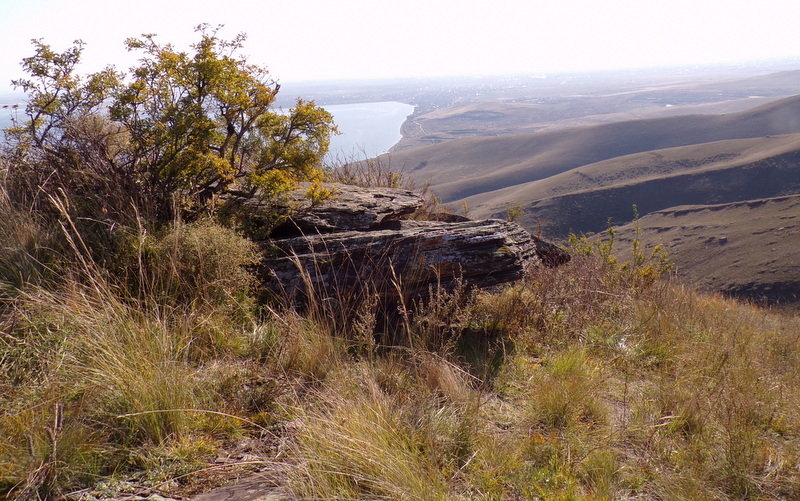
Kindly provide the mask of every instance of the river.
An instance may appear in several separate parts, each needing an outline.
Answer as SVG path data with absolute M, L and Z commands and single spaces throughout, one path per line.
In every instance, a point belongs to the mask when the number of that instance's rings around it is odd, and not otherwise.
M 403 123 L 414 110 L 413 105 L 392 101 L 334 105 L 328 105 L 322 106 L 332 114 L 341 134 L 332 138 L 329 152 L 325 160 L 334 164 L 354 160 L 361 160 L 379 155 L 386 152 L 402 138 L 400 130 Z

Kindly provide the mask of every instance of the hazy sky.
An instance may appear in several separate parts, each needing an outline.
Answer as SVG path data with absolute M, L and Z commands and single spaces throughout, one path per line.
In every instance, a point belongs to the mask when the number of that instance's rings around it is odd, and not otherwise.
M 124 50 L 123 39 L 143 33 L 157 33 L 161 40 L 183 48 L 196 38 L 192 27 L 202 22 L 226 25 L 222 35 L 249 34 L 246 51 L 251 61 L 268 67 L 275 78 L 284 81 L 347 78 L 458 75 L 604 69 L 735 61 L 800 56 L 800 39 L 797 34 L 800 5 L 799 0 L 483 0 L 49 0 L 0 0 L 0 91 L 10 90 L 10 79 L 19 75 L 19 60 L 31 53 L 30 38 L 42 38 L 59 50 L 78 37 L 87 43 L 84 57 L 86 70 L 95 70 L 109 63 L 125 69 L 134 61 Z

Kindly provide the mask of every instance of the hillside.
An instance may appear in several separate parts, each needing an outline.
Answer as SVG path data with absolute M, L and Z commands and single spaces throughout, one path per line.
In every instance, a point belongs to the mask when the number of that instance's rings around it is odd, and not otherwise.
M 411 117 L 402 127 L 403 139 L 392 148 L 392 152 L 473 136 L 493 136 L 537 132 L 635 120 L 685 115 L 736 113 L 769 103 L 782 97 L 749 96 L 705 103 L 677 105 L 656 102 L 627 107 L 595 109 L 581 105 L 572 105 L 493 102 L 472 103 L 444 108 Z
M 664 244 L 676 266 L 678 276 L 703 291 L 720 291 L 733 296 L 759 300 L 766 298 L 773 302 L 797 302 L 800 298 L 800 207 L 800 195 L 787 196 L 722 204 L 684 206 L 653 212 L 632 223 L 616 228 L 616 237 L 625 249 L 635 237 L 649 245 Z
M 64 236 L 7 203 L 0 204 L 4 284 L 46 261 L 65 271 L 50 282 L 33 273 L 23 289 L 7 288 L 0 317 L 0 496 L 21 500 L 64 499 L 200 500 L 273 499 L 431 500 L 474 499 L 643 499 L 785 500 L 799 497 L 800 359 L 799 318 L 688 290 L 660 277 L 664 269 L 657 259 L 620 267 L 602 248 L 584 240 L 571 249 L 573 260 L 558 268 L 533 267 L 521 281 L 491 290 L 436 289 L 393 316 L 377 318 L 378 290 L 366 279 L 363 291 L 337 288 L 333 295 L 318 288 L 308 309 L 293 308 L 287 300 L 256 304 L 262 289 L 253 273 L 253 242 L 216 222 L 176 223 L 157 236 L 140 230 L 108 261 L 113 270 L 87 264 L 90 254 L 53 251 Z M 31 238 L 51 244 L 30 256 Z M 82 242 L 96 244 L 84 232 Z
M 629 154 L 659 149 L 731 139 L 747 138 L 800 132 L 800 97 L 795 96 L 742 112 L 724 115 L 695 115 L 631 121 L 536 133 L 490 137 L 471 137 L 393 153 L 390 158 L 393 166 L 402 169 L 420 182 L 430 182 L 432 190 L 446 202 L 457 202 L 475 195 L 546 178 L 577 167 Z
M 569 234 L 599 233 L 611 225 L 625 225 L 637 214 L 645 216 L 640 222 L 649 223 L 648 214 L 684 206 L 703 206 L 773 198 L 800 193 L 800 96 L 793 96 L 734 113 L 682 115 L 687 109 L 704 110 L 736 109 L 746 102 L 735 97 L 742 91 L 754 92 L 763 84 L 766 94 L 797 78 L 797 72 L 741 80 L 729 85 L 694 87 L 699 96 L 716 88 L 719 95 L 732 100 L 688 104 L 673 117 L 659 111 L 659 118 L 628 120 L 578 127 L 564 127 L 570 120 L 538 124 L 539 131 L 512 135 L 503 130 L 503 124 L 524 129 L 524 118 L 543 111 L 535 105 L 490 103 L 438 110 L 416 119 L 420 123 L 467 127 L 469 120 L 485 122 L 480 134 L 498 133 L 493 137 L 469 137 L 391 153 L 391 165 L 404 171 L 420 183 L 429 182 L 432 191 L 453 207 L 466 208 L 471 216 L 505 218 L 510 210 L 522 225 L 549 238 L 564 239 Z M 716 239 L 715 225 L 710 220 L 693 226 L 686 222 L 675 228 L 654 233 L 674 250 L 683 279 L 703 289 L 752 298 L 796 301 L 800 288 L 790 272 L 796 266 L 797 254 L 788 243 L 770 247 L 768 263 L 756 258 L 738 262 L 737 267 L 728 268 L 729 249 L 722 257 L 716 248 L 679 241 L 681 228 L 693 227 L 692 237 L 699 243 Z M 782 226 L 769 209 L 775 204 L 751 204 L 746 215 L 742 208 L 712 211 L 719 216 L 730 214 L 748 218 L 748 234 Z M 757 239 L 737 235 L 738 254 L 764 255 Z M 628 116 L 624 108 L 619 113 L 575 118 L 576 122 L 591 120 L 603 121 Z M 723 273 L 701 264 L 721 258 Z M 785 210 L 800 212 L 793 204 Z M 666 92 L 664 88 L 642 92 Z M 594 104 L 602 108 L 603 98 Z M 465 127 L 464 135 L 474 133 Z
M 652 81 L 620 78 L 610 81 L 585 82 L 556 78 L 548 84 L 548 79 L 508 87 L 502 96 L 494 96 L 483 89 L 478 89 L 471 95 L 460 95 L 455 103 L 430 108 L 422 105 L 403 127 L 403 140 L 393 149 L 397 151 L 472 136 L 492 136 L 533 132 L 548 129 L 585 126 L 605 123 L 703 113 L 708 114 L 735 113 L 795 94 L 800 86 L 800 71 L 785 71 L 752 77 L 733 79 L 715 78 L 710 81 L 702 79 L 696 74 L 694 80 L 684 75 L 661 76 L 659 80 Z
M 550 237 L 561 238 L 572 232 L 597 232 L 607 228 L 609 217 L 614 224 L 626 223 L 633 217 L 633 204 L 643 214 L 679 205 L 733 202 L 800 192 L 800 178 L 797 167 L 800 156 L 800 134 L 760 138 L 732 140 L 653 151 L 625 156 L 584 166 L 542 180 L 479 195 L 467 199 L 474 214 L 502 217 L 509 206 L 521 207 L 523 211 L 520 220 L 528 228 L 537 228 Z
M 800 133 L 776 136 L 728 140 L 670 148 L 626 155 L 582 166 L 544 179 L 474 196 L 469 199 L 474 210 L 491 204 L 495 197 L 517 202 L 526 199 L 536 200 L 571 193 L 609 187 L 615 185 L 641 181 L 676 174 L 723 167 L 735 164 L 749 163 L 794 151 L 800 143 Z

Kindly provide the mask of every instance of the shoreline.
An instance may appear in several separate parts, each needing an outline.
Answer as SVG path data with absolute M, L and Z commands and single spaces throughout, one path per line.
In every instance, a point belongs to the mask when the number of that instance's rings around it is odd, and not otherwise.
M 406 137 L 404 127 L 415 115 L 418 106 L 395 100 L 340 104 L 320 105 L 333 115 L 335 122 L 342 135 L 332 136 L 328 157 L 335 162 L 355 158 L 361 160 L 375 157 L 392 152 Z

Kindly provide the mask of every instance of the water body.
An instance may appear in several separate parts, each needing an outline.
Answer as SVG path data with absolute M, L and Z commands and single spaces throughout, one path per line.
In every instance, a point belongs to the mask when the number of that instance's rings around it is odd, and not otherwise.
M 380 102 L 360 103 L 322 106 L 332 114 L 341 134 L 331 138 L 330 150 L 325 160 L 334 163 L 351 160 L 361 160 L 379 155 L 386 152 L 401 139 L 400 127 L 408 116 L 413 113 L 414 107 L 408 104 L 392 101 Z
M 24 95 L 13 93 L 0 93 L 0 131 L 12 125 L 12 116 L 15 115 L 20 118 L 24 115 Z M 0 139 L 2 139 L 2 134 L 0 134 Z M 14 108 L 15 105 L 18 108 Z

